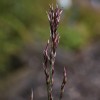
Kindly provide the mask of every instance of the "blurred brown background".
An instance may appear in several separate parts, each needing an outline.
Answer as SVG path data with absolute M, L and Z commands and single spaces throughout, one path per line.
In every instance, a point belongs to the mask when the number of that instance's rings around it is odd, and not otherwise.
M 54 80 L 55 78 L 54 89 L 54 100 L 58 100 L 62 76 L 63 68 L 65 65 L 67 69 L 67 75 L 68 79 L 64 95 L 62 100 L 100 100 L 100 0 L 57 0 L 59 1 L 53 0 L 0 0 L 0 100 L 30 100 L 31 88 L 34 92 L 34 100 L 47 100 L 45 77 L 42 66 L 43 60 L 43 49 L 49 37 L 49 25 L 47 17 L 46 12 L 49 8 L 49 4 L 53 3 L 55 7 L 57 1 L 59 7 L 63 8 L 63 12 L 61 20 L 58 31 L 59 31 L 61 37 L 59 46 L 57 50 L 57 54 L 55 68 L 55 73 Z

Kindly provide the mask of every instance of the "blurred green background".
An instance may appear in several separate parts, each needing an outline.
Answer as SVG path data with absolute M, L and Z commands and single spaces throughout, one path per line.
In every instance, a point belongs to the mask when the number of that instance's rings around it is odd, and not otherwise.
M 41 42 L 45 43 L 47 40 L 49 36 L 49 25 L 48 20 L 46 15 L 46 11 L 47 11 L 49 7 L 48 5 L 52 3 L 56 4 L 56 1 L 52 0 L 0 0 L 0 78 L 4 77 L 12 71 L 16 69 L 16 65 L 15 59 L 16 61 L 15 55 L 17 57 L 23 50 L 23 46 L 27 45 L 28 44 L 32 44 L 35 42 L 41 43 Z M 70 6 L 66 5 L 64 5 L 64 7 L 58 2 L 59 5 L 63 7 L 62 9 L 64 9 L 61 19 L 60 25 L 58 30 L 60 34 L 61 38 L 60 39 L 60 47 L 64 49 L 72 50 L 73 51 L 77 51 L 82 50 L 86 46 L 100 39 L 100 7 L 95 7 L 93 4 L 97 2 L 98 4 L 99 0 L 96 0 L 96 2 L 92 0 L 88 1 L 89 0 L 73 0 L 70 2 Z M 14 62 L 15 63 L 14 65 L 13 62 Z
M 35 41 L 36 39 L 40 41 L 42 41 L 43 37 L 46 36 L 44 37 L 48 36 L 49 32 L 47 28 L 48 27 L 50 27 L 46 24 L 48 24 L 46 13 L 45 13 L 47 9 L 48 3 L 50 1 L 34 0 L 0 0 L 0 77 L 5 76 L 7 72 L 8 72 L 12 70 L 14 66 L 11 67 L 11 65 L 12 55 L 16 55 L 22 50 L 23 46 L 29 43 L 31 43 Z

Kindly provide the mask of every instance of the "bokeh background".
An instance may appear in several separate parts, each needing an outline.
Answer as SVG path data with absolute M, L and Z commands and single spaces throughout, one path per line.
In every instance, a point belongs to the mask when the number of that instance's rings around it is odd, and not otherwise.
M 63 14 L 62 12 L 61 20 L 58 31 L 59 31 L 61 37 L 59 46 L 57 52 L 56 62 L 55 69 L 55 73 L 54 80 L 55 78 L 54 89 L 54 94 L 55 100 L 57 100 L 59 96 L 60 87 L 61 83 L 63 69 L 64 65 L 67 69 L 67 76 L 68 80 L 63 98 L 63 100 L 100 100 L 100 0 L 57 0 L 59 1 L 53 0 L 0 0 L 0 100 L 30 100 L 31 90 L 32 88 L 34 92 L 34 100 L 47 100 L 46 88 L 45 81 L 45 76 L 43 72 L 42 64 L 43 60 L 43 49 L 49 37 L 49 25 L 47 17 L 46 12 L 49 8 L 49 4 L 54 4 L 54 7 L 58 2 L 59 7 L 63 8 Z

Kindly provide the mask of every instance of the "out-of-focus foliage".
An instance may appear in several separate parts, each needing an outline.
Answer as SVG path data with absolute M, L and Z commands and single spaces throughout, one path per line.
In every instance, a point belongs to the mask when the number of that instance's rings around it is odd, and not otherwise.
M 89 37 L 88 34 L 89 36 L 89 31 L 85 25 L 80 23 L 81 24 L 78 24 L 74 26 L 70 25 L 72 26 L 67 26 L 67 28 L 62 26 L 60 29 L 61 33 L 61 38 L 60 42 L 61 46 L 68 49 L 68 48 L 74 50 L 76 50 L 82 48 L 88 41 Z
M 44 21 L 45 23 L 45 17 L 47 16 L 43 16 L 47 14 L 45 14 L 45 10 L 43 5 L 45 5 L 45 3 L 43 4 L 44 3 L 40 0 L 0 0 L 0 75 L 4 73 L 6 73 L 7 70 L 9 70 L 9 63 L 11 55 L 17 55 L 17 54 L 21 49 L 23 45 L 29 42 L 32 42 L 35 38 L 35 36 L 38 36 L 33 32 L 40 32 L 39 34 L 43 33 L 39 31 L 38 25 L 40 27 L 43 23 Z M 41 28 L 43 31 L 43 32 L 45 31 Z M 40 34 L 39 36 L 41 36 Z

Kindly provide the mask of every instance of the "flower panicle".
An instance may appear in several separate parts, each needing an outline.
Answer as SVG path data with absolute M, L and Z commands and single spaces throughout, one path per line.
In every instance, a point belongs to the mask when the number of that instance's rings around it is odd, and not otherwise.
M 61 86 L 60 96 L 60 100 L 62 99 L 64 91 L 65 85 L 67 81 L 66 68 L 64 66 L 63 76 L 63 80 Z
M 58 4 L 54 10 L 53 5 L 49 5 L 50 7 L 49 11 L 47 13 L 48 18 L 50 26 L 50 39 L 49 39 L 43 52 L 44 61 L 43 66 L 44 71 L 46 79 L 47 90 L 48 96 L 48 100 L 53 100 L 52 89 L 53 91 L 52 87 L 53 89 L 54 78 L 53 78 L 55 70 L 54 67 L 56 55 L 56 49 L 58 46 L 60 37 L 58 32 L 57 31 L 58 25 L 60 20 L 61 12 L 62 14 L 62 9 L 58 8 Z M 62 89 L 60 90 L 62 91 L 64 86 L 65 86 L 66 72 L 65 67 L 64 69 L 64 78 L 62 83 L 63 85 L 61 85 Z
M 50 31 L 52 38 L 53 39 L 54 39 L 56 34 L 57 34 L 57 30 L 60 19 L 61 13 L 62 13 L 62 9 L 58 8 L 58 4 L 54 10 L 53 5 L 50 5 L 49 13 L 48 11 L 47 14 L 50 26 Z

